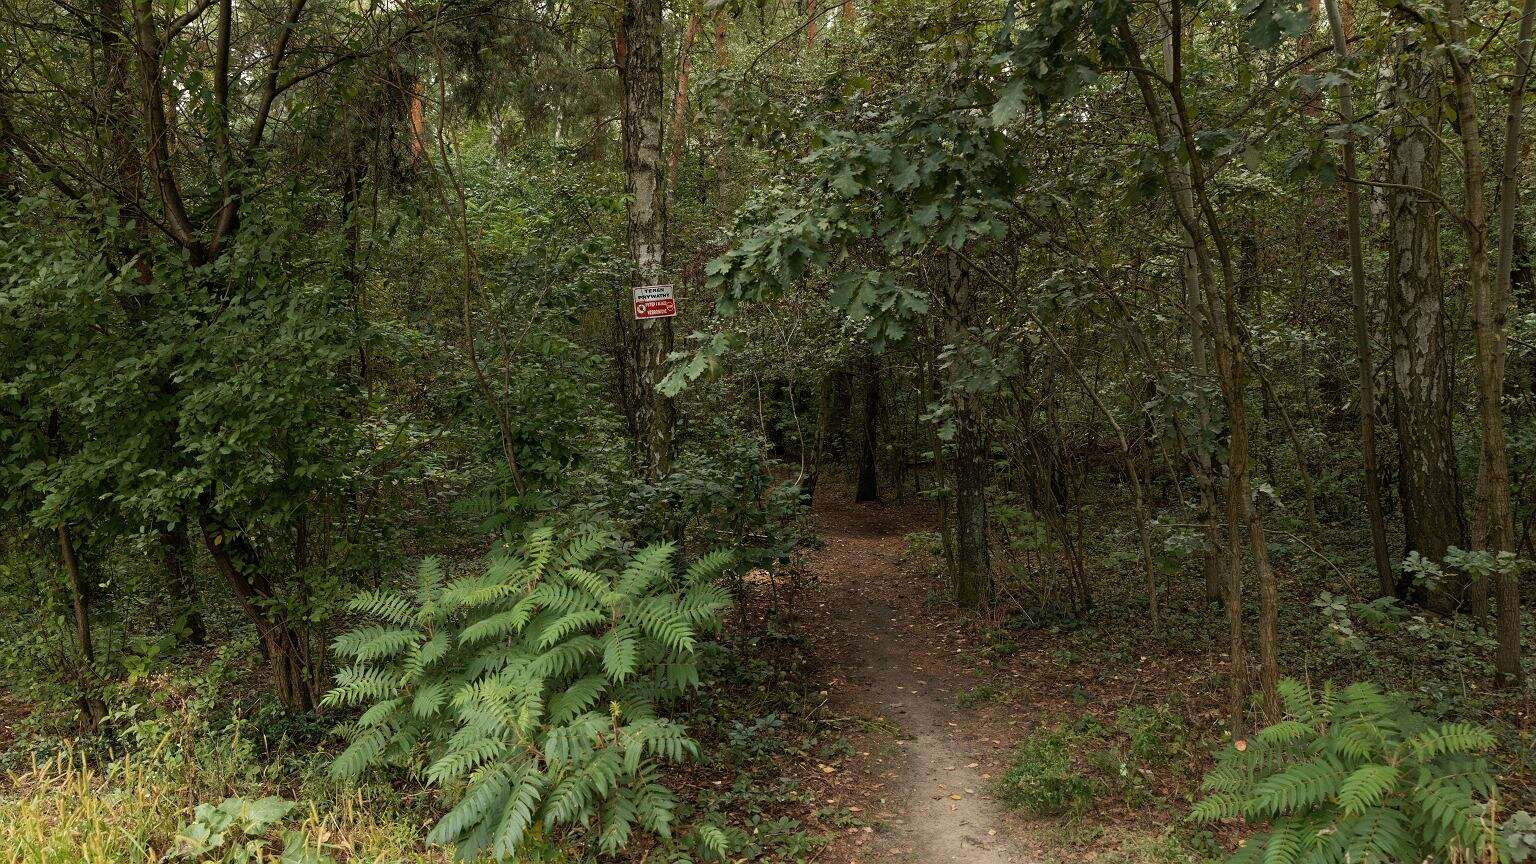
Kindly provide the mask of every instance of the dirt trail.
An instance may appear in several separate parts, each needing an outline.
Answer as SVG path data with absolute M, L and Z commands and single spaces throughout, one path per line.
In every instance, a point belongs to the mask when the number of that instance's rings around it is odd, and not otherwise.
M 855 848 L 843 852 L 849 862 L 891 862 L 1007 864 L 1037 860 L 1011 841 L 1002 806 L 991 798 L 988 789 L 1001 766 L 1002 744 L 977 733 L 957 708 L 950 616 L 923 604 L 932 582 L 903 562 L 907 533 L 929 529 L 923 513 L 876 504 L 856 505 L 835 500 L 817 505 L 818 532 L 825 544 L 807 563 L 815 578 L 805 608 L 812 645 L 828 677 L 828 709 L 868 729 L 892 728 L 881 717 L 901 728 L 897 735 L 863 734 L 863 764 L 851 759 L 848 798 L 863 801 L 879 831 L 853 836 Z M 826 497 L 846 500 L 846 490 L 835 489 Z

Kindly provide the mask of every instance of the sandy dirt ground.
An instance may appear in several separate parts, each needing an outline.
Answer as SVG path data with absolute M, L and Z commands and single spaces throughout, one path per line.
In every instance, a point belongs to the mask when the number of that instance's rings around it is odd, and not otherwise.
M 907 561 L 907 534 L 930 528 L 922 508 L 849 503 L 847 490 L 838 489 L 817 504 L 817 532 L 825 544 L 806 561 L 812 580 L 802 602 L 801 619 L 825 677 L 826 710 L 847 729 L 860 750 L 836 769 L 842 805 L 863 815 L 871 828 L 851 831 L 829 850 L 831 860 L 874 864 L 886 862 L 997 864 L 1038 861 L 989 789 L 1007 757 L 1004 741 L 992 739 L 974 714 L 957 710 L 957 694 L 968 682 L 951 666 L 964 637 L 948 625 L 949 616 L 924 604 L 932 584 Z

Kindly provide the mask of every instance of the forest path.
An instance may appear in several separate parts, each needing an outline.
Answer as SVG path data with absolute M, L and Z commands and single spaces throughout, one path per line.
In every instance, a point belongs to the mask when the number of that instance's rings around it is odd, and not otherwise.
M 851 833 L 839 857 L 851 863 L 1008 864 L 1038 860 L 1010 840 L 1002 805 L 991 798 L 989 788 L 1006 754 L 1002 741 L 988 739 L 957 706 L 956 634 L 949 614 L 924 602 L 934 580 L 907 563 L 907 534 L 932 529 L 924 509 L 848 502 L 851 489 L 833 488 L 820 495 L 814 512 L 823 544 L 806 562 L 813 579 L 801 603 L 811 648 L 826 677 L 827 710 L 846 727 L 859 752 L 842 767 L 838 785 L 862 815 L 879 830 Z

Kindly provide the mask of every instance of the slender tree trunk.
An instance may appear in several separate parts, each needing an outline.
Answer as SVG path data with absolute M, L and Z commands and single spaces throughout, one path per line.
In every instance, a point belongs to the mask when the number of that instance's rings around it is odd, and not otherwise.
M 819 388 L 818 398 L 817 419 L 810 461 L 807 471 L 801 480 L 801 495 L 807 504 L 812 504 L 821 471 L 835 407 L 834 402 L 835 384 L 837 373 L 829 371 L 822 378 Z
M 879 360 L 872 353 L 866 361 L 863 378 L 864 407 L 862 421 L 861 453 L 855 500 L 859 502 L 879 501 L 878 478 L 878 426 L 880 399 Z
M 274 605 L 275 595 L 273 587 L 254 564 L 255 554 L 238 531 L 217 526 L 205 511 L 198 516 L 205 545 L 215 566 L 235 597 L 246 617 L 257 629 L 280 703 L 292 711 L 311 711 L 318 703 L 319 689 L 305 640 Z
M 686 142 L 687 105 L 693 48 L 702 20 L 702 9 L 696 4 L 691 12 L 682 39 L 677 59 L 677 74 L 673 100 L 671 145 L 668 149 L 666 177 L 669 189 L 675 192 L 680 161 Z
M 1207 347 L 1208 337 L 1203 327 L 1201 310 L 1205 308 L 1204 288 L 1195 249 L 1195 239 L 1189 228 L 1181 222 L 1180 231 L 1184 245 L 1179 261 L 1184 291 L 1185 319 L 1191 351 L 1191 364 L 1195 379 L 1194 403 L 1197 423 L 1202 434 L 1213 427 L 1211 413 L 1202 388 L 1211 376 Z M 1221 602 L 1226 588 L 1220 525 L 1220 491 L 1214 480 L 1215 469 L 1211 446 L 1201 433 L 1189 441 L 1192 450 L 1191 463 L 1199 493 L 1204 537 L 1202 564 L 1206 599 L 1210 602 Z M 1177 161 L 1168 167 L 1177 182 L 1171 184 L 1175 195 L 1181 199 L 1178 206 L 1193 214 L 1194 206 L 1187 166 Z M 1179 28 L 1171 26 L 1171 7 L 1164 2 L 1163 13 L 1170 26 L 1165 27 L 1163 42 L 1163 73 L 1171 79 L 1174 69 L 1174 39 L 1179 38 Z
M 1494 554 L 1513 550 L 1513 524 L 1506 434 L 1501 403 L 1507 346 L 1508 270 L 1495 281 L 1490 275 L 1483 153 L 1472 66 L 1453 49 L 1446 54 L 1453 76 L 1456 115 L 1462 143 L 1465 212 L 1462 220 L 1467 246 L 1467 267 L 1476 354 L 1476 384 L 1482 433 L 1477 496 L 1472 535 L 1473 547 Z M 1495 685 L 1506 686 L 1520 678 L 1518 659 L 1518 617 L 1513 618 L 1513 639 L 1500 639 L 1495 655 Z M 1462 0 L 1448 0 L 1446 10 L 1450 41 L 1459 46 L 1466 37 L 1467 19 Z M 1518 165 L 1519 115 L 1510 118 L 1506 131 L 1517 139 L 1508 156 L 1511 173 Z M 1515 177 L 1501 177 L 1501 188 L 1513 218 Z M 1529 5 L 1523 8 L 1521 53 L 1529 41 Z M 1510 585 L 1510 615 L 1518 616 L 1518 595 Z M 1517 92 L 1511 95 L 1511 109 L 1519 109 L 1523 96 Z M 1501 634 L 1504 627 L 1504 612 L 1501 608 Z
M 1241 637 L 1240 593 L 1242 570 L 1240 526 L 1245 526 L 1260 592 L 1260 611 L 1258 624 L 1261 694 L 1266 716 L 1278 716 L 1278 644 L 1276 624 L 1278 591 L 1268 557 L 1267 542 L 1257 508 L 1252 501 L 1247 410 L 1244 397 L 1244 352 L 1230 248 L 1205 188 L 1203 171 L 1183 94 L 1179 34 L 1172 39 L 1171 113 L 1165 110 L 1149 73 L 1144 70 L 1139 45 L 1127 22 L 1118 25 L 1156 137 L 1164 145 L 1160 162 L 1171 189 L 1175 215 L 1192 240 L 1203 286 L 1217 285 L 1209 247 L 1214 244 L 1222 274 L 1220 292 L 1206 290 L 1205 319 L 1211 331 L 1218 376 L 1227 410 L 1230 429 L 1228 445 L 1228 478 L 1229 578 L 1227 608 L 1232 638 L 1229 652 L 1232 670 L 1231 706 L 1234 734 L 1243 734 L 1243 647 Z M 1175 130 L 1180 137 L 1181 150 L 1189 157 L 1189 196 L 1184 196 L 1170 154 Z M 1181 28 L 1180 0 L 1172 0 L 1169 19 L 1176 32 Z
M 93 731 L 99 728 L 106 716 L 106 705 L 97 691 L 97 674 L 90 615 L 90 589 L 82 575 L 69 526 L 61 524 L 57 528 L 58 541 L 71 595 L 76 645 L 83 661 L 85 682 L 82 686 L 83 695 L 78 700 L 82 718 L 87 728 Z
M 955 507 L 955 566 L 951 574 L 957 605 L 967 609 L 984 609 L 991 607 L 994 592 L 988 538 L 988 514 L 986 496 L 990 465 L 984 420 L 978 394 L 967 390 L 952 379 L 948 388 L 954 411 L 955 431 L 955 460 L 953 468 Z M 942 291 L 948 342 L 958 347 L 965 338 L 974 317 L 975 290 L 969 268 L 961 266 L 958 257 L 952 256 L 949 262 L 947 283 Z
M 626 204 L 628 246 L 634 286 L 661 284 L 665 279 L 665 255 L 667 220 L 662 171 L 663 122 L 662 51 L 664 25 L 661 0 L 626 0 L 616 50 L 621 85 L 623 154 L 628 198 Z M 674 421 L 672 401 L 657 390 L 673 341 L 673 326 L 670 318 L 633 321 L 637 443 L 643 472 L 654 481 L 670 472 Z
M 1394 575 L 1387 551 L 1384 516 L 1382 510 L 1374 418 L 1375 411 L 1374 366 L 1369 338 L 1367 298 L 1361 245 L 1359 191 L 1358 184 L 1345 183 L 1347 228 L 1352 290 L 1354 336 L 1359 385 L 1359 423 L 1363 460 L 1363 481 L 1379 590 L 1384 597 L 1394 594 Z M 1326 0 L 1335 53 L 1341 66 L 1350 65 L 1344 24 L 1337 0 Z M 1355 142 L 1352 133 L 1344 140 L 1344 164 L 1346 176 L 1354 179 L 1357 175 Z M 1355 116 L 1351 91 L 1347 79 L 1339 87 L 1338 94 L 1345 121 L 1353 124 Z
M 1531 62 L 1533 21 L 1536 17 L 1536 0 L 1523 0 L 1516 53 L 1516 74 L 1510 88 L 1499 188 L 1499 238 L 1497 266 L 1492 295 L 1476 311 L 1491 332 L 1478 341 L 1488 343 L 1487 358 L 1479 351 L 1479 377 L 1489 379 L 1480 387 L 1493 410 L 1484 414 L 1485 443 L 1480 472 L 1486 474 L 1492 499 L 1488 503 L 1486 548 L 1495 553 L 1516 551 L 1508 460 L 1501 405 L 1507 357 L 1507 318 L 1512 296 L 1524 95 Z M 1520 659 L 1520 597 L 1517 571 L 1502 566 L 1495 571 L 1494 582 L 1497 601 L 1497 641 L 1494 684 L 1505 689 L 1521 685 L 1523 677 Z
M 713 18 L 714 38 L 714 49 L 717 68 L 723 70 L 727 65 L 728 59 L 726 41 L 726 20 L 724 14 L 725 6 L 723 3 L 715 9 Z
M 160 533 L 159 538 L 163 564 L 172 601 L 179 610 L 178 617 L 184 621 L 187 629 L 187 642 L 201 646 L 206 640 L 206 630 L 199 608 L 199 594 L 197 585 L 187 572 L 185 562 L 188 544 L 185 526 L 179 524 L 174 528 Z
M 933 425 L 931 444 L 934 457 L 934 475 L 931 482 L 939 512 L 939 537 L 945 577 L 951 579 L 956 569 L 956 551 L 949 463 L 946 457 L 946 443 L 941 436 L 939 426 Z M 924 404 L 933 404 L 943 391 L 943 383 L 940 378 L 938 355 L 942 345 L 941 326 L 935 315 L 928 319 L 928 349 L 924 351 Z
M 1043 322 L 1036 317 L 1035 321 L 1068 370 L 1073 374 L 1085 393 L 1110 425 L 1116 436 L 1133 493 L 1137 525 L 1143 560 L 1143 570 L 1148 600 L 1148 622 L 1154 636 L 1161 636 L 1160 608 L 1142 480 L 1132 453 L 1129 439 L 1120 423 L 1071 357 Z

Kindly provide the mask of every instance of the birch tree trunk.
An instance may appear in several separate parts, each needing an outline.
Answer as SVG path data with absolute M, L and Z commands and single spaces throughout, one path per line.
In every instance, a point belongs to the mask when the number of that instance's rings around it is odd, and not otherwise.
M 1438 206 L 1415 189 L 1437 190 L 1440 180 L 1440 145 L 1435 133 L 1440 125 L 1439 72 L 1419 48 L 1400 40 L 1394 62 L 1391 130 L 1387 148 L 1390 250 L 1386 278 L 1392 347 L 1392 381 L 1402 469 L 1400 479 L 1407 547 L 1432 561 L 1442 561 L 1449 546 L 1466 546 L 1466 530 L 1452 432 L 1440 255 Z M 1419 598 L 1448 611 L 1458 590 L 1438 598 Z M 1407 594 L 1403 584 L 1396 593 Z
M 662 171 L 663 124 L 664 106 L 662 80 L 663 21 L 661 0 L 626 0 L 616 52 L 620 76 L 622 111 L 621 129 L 626 186 L 627 238 L 634 286 L 660 284 L 665 281 L 666 207 Z M 631 321 L 633 328 L 637 447 L 643 473 L 654 481 L 670 471 L 674 419 L 672 401 L 657 391 L 674 338 L 671 318 Z

